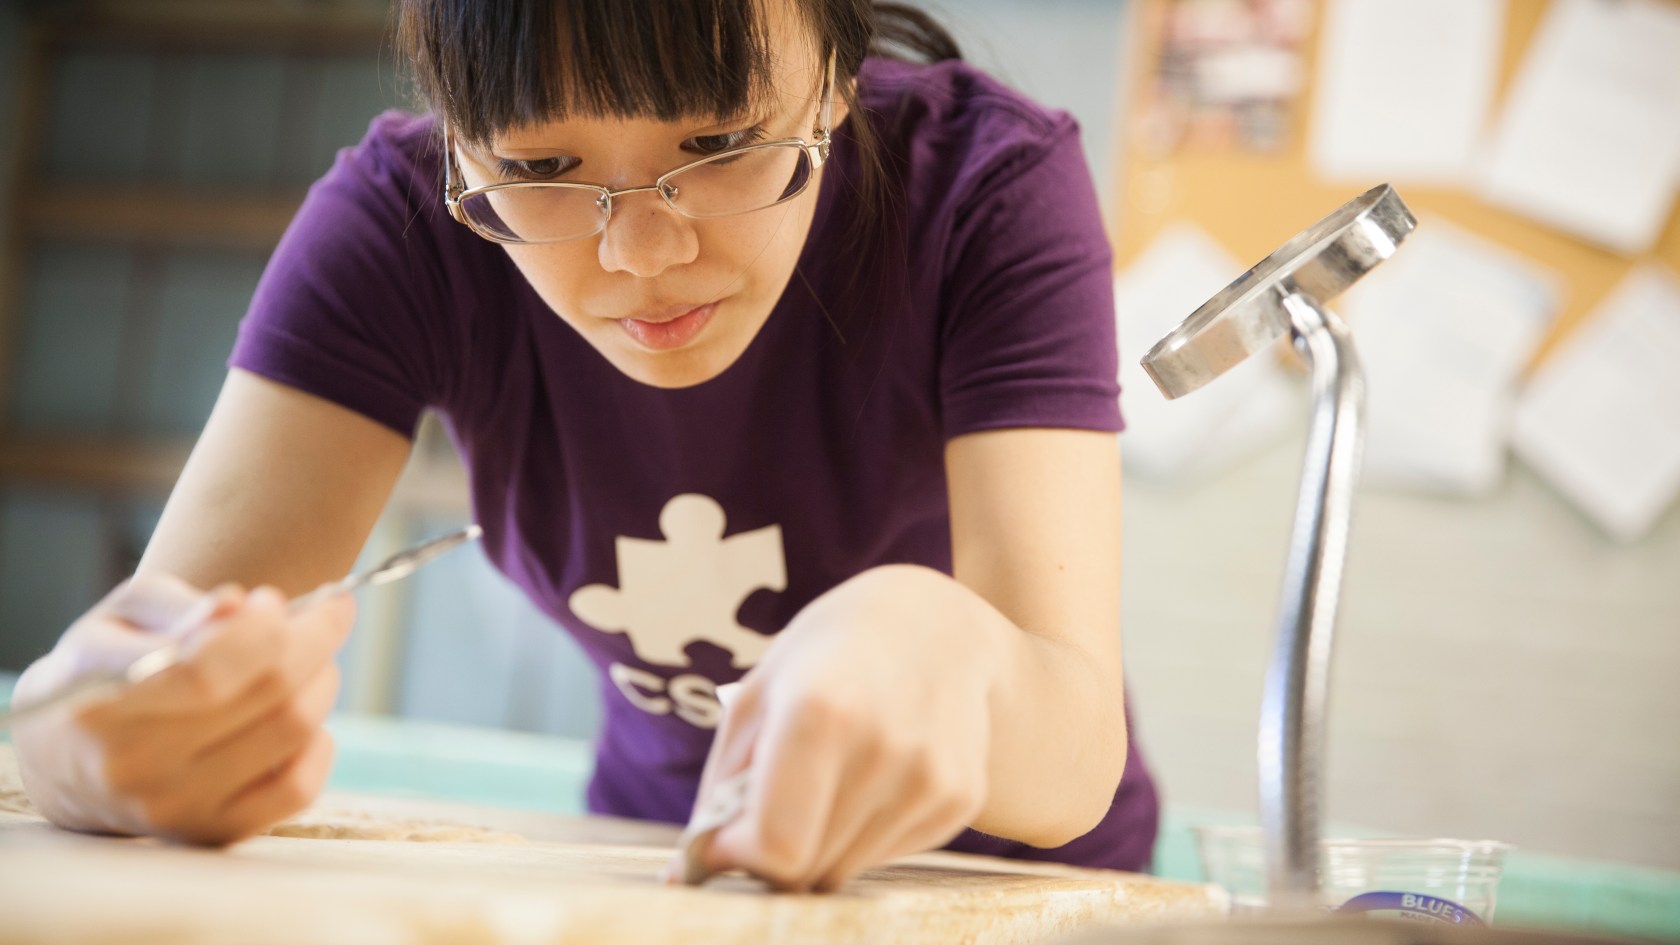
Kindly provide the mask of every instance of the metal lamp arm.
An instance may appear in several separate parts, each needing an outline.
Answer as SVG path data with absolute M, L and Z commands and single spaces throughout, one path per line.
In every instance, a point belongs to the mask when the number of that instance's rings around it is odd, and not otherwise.
M 1335 622 L 1363 438 L 1364 376 L 1350 333 L 1338 317 L 1301 292 L 1289 291 L 1280 302 L 1289 317 L 1294 346 L 1312 368 L 1312 419 L 1280 603 L 1274 654 L 1265 680 L 1258 747 L 1261 823 L 1271 902 L 1278 907 L 1317 905 L 1321 789 L 1328 687 Z

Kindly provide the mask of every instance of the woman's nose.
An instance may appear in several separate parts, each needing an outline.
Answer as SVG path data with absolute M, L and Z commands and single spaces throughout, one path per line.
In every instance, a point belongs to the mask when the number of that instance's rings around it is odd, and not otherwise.
M 698 251 L 698 239 L 691 221 L 668 206 L 657 194 L 649 192 L 628 195 L 616 198 L 608 221 L 600 237 L 598 251 L 600 265 L 609 272 L 624 272 L 640 277 L 654 277 L 670 267 L 695 261 Z

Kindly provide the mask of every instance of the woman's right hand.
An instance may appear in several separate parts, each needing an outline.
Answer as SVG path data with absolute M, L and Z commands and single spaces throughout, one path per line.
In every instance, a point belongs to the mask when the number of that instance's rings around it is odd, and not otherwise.
M 85 673 L 120 669 L 140 655 L 170 642 L 171 630 L 182 637 L 185 658 L 141 682 L 104 697 L 54 710 L 19 723 L 12 736 L 25 791 L 44 816 L 59 826 L 82 831 L 157 836 L 194 843 L 226 844 L 254 835 L 311 804 L 325 784 L 333 746 L 322 725 L 335 700 L 340 680 L 334 657 L 350 631 L 355 607 L 347 594 L 322 601 L 296 616 L 287 615 L 285 597 L 273 588 L 218 587 L 208 597 L 180 580 L 148 573 L 125 582 L 73 625 L 50 653 L 31 666 L 18 681 L 13 698 L 18 705 L 39 698 Z

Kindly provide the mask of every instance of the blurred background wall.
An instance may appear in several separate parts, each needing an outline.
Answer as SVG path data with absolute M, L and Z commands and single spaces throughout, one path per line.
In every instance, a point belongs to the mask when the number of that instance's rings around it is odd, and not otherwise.
M 0 3 L 0 167 L 16 185 L 0 193 L 7 242 L 0 294 L 0 670 L 19 671 L 134 563 L 219 384 L 227 351 L 267 252 L 302 191 L 380 110 L 409 102 L 384 40 L 384 7 L 376 2 L 22 3 Z M 1680 868 L 1680 557 L 1680 516 L 1669 503 L 1635 536 L 1614 537 L 1546 476 L 1507 455 L 1501 440 L 1497 473 L 1467 490 L 1378 475 L 1362 489 L 1350 554 L 1332 704 L 1328 812 L 1332 820 L 1406 834 L 1492 837 L 1540 851 Z M 1318 180 L 1304 156 L 1323 10 L 1317 3 L 1260 4 L 1301 23 L 1299 34 L 1265 41 L 1298 57 L 1222 69 L 1266 88 L 1237 95 L 1245 124 L 1233 138 L 1157 135 L 1194 43 L 1170 43 L 1168 4 L 1104 0 L 949 0 L 933 6 L 977 62 L 1079 120 L 1120 253 L 1120 322 L 1128 359 L 1231 275 L 1362 187 Z M 1187 809 L 1254 810 L 1256 716 L 1304 440 L 1306 403 L 1301 374 L 1285 365 L 1243 397 L 1247 413 L 1171 405 L 1127 375 L 1125 636 L 1140 748 L 1154 763 L 1168 802 Z M 384 594 L 369 594 L 346 658 L 346 709 L 590 737 L 598 721 L 596 684 L 574 648 L 474 555 L 459 555 Z M 365 557 L 465 519 L 458 469 L 430 433 Z M 1487 281 L 1436 275 L 1372 294 L 1368 324 L 1377 332 L 1379 297 L 1418 300 L 1416 284 L 1456 286 L 1453 304 L 1480 312 Z M 1481 235 L 1532 258 L 1523 240 L 1580 241 L 1518 215 Z M 1511 0 L 1528 31 L 1498 47 L 1508 59 L 1553 4 Z M 1202 3 L 1208 22 L 1239 22 L 1255 5 Z M 1607 285 L 1589 299 L 1559 290 L 1584 324 Z M 1465 187 L 1436 182 L 1422 192 L 1441 208 Z M 1442 388 L 1427 356 L 1407 387 Z M 1558 348 L 1566 332 L 1549 328 L 1525 343 Z M 1509 77 L 1490 93 L 1488 127 Z M 1511 368 L 1531 377 L 1540 355 Z M 1475 225 L 1475 212 L 1438 229 Z

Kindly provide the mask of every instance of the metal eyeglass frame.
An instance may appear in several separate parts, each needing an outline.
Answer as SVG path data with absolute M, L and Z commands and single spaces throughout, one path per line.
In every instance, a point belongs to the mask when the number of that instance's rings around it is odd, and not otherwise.
M 445 131 L 445 204 L 452 217 L 480 236 L 493 242 L 518 245 L 560 243 L 589 238 L 602 232 L 610 220 L 617 197 L 640 192 L 656 192 L 673 211 L 693 219 L 710 219 L 741 215 L 781 204 L 803 193 L 810 183 L 809 177 L 798 189 L 765 206 L 722 214 L 695 215 L 675 204 L 676 188 L 669 186 L 670 179 L 694 168 L 744 153 L 775 147 L 800 146 L 811 162 L 812 175 L 824 165 L 830 153 L 836 62 L 835 54 L 832 50 L 828 58 L 817 125 L 814 130 L 814 140 L 792 137 L 752 143 L 718 152 L 684 164 L 661 175 L 650 185 L 618 189 L 592 183 L 564 181 L 516 181 L 500 182 L 469 188 L 464 184 L 456 155 L 453 130 Z M 516 188 L 555 188 L 590 191 L 598 195 L 596 201 L 602 210 L 596 230 L 576 236 L 550 240 L 513 239 L 486 231 L 469 218 L 462 205 L 467 198 L 499 190 Z

